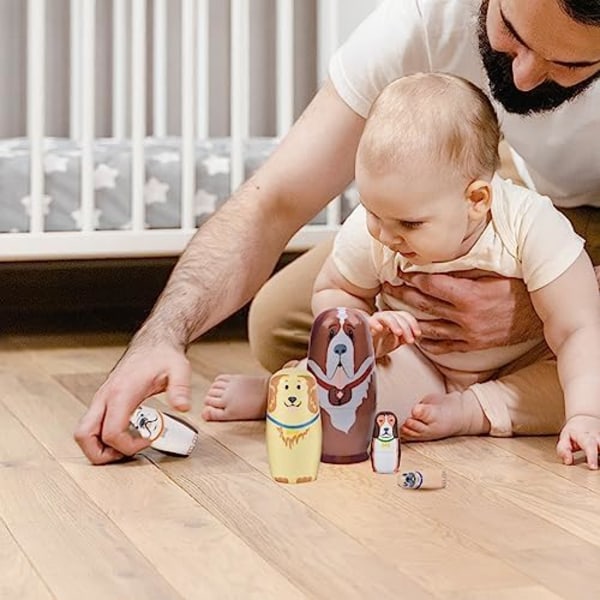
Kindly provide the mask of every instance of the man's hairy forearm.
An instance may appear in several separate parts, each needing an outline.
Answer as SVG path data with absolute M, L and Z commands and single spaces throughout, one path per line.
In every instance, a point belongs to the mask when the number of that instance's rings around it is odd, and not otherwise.
M 288 238 L 273 222 L 274 215 L 266 215 L 264 205 L 258 201 L 258 186 L 252 178 L 196 233 L 177 263 L 151 314 L 134 338 L 155 341 L 167 339 L 175 346 L 185 347 L 197 337 L 224 319 L 249 301 L 271 273 L 279 256 L 283 250 Z

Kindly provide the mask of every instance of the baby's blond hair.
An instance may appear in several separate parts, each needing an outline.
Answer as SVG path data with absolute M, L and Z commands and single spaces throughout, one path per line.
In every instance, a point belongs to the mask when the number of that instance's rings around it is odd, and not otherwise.
M 494 108 L 485 94 L 477 87 L 465 79 L 443 73 L 417 73 L 394 81 L 384 88 L 372 106 L 360 141 L 357 157 L 363 167 L 373 174 L 403 171 L 409 176 L 415 175 L 415 166 L 433 166 L 448 170 L 462 179 L 472 180 L 482 177 L 491 177 L 499 164 L 498 147 L 501 136 L 498 120 Z

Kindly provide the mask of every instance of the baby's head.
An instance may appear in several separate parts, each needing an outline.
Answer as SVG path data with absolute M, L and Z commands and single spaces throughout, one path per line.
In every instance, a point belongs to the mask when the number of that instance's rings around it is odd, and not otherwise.
M 451 260 L 469 251 L 487 221 L 491 198 L 491 179 L 498 165 L 499 124 L 493 107 L 483 92 L 466 80 L 441 73 L 419 73 L 391 82 L 379 95 L 372 107 L 357 151 L 356 180 L 362 202 L 368 212 L 368 224 L 371 234 L 384 244 L 401 253 L 417 264 Z

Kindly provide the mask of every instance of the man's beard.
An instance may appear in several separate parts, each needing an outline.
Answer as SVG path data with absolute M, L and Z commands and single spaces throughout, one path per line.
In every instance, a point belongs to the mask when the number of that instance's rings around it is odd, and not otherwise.
M 483 64 L 489 80 L 491 94 L 508 112 L 523 115 L 529 115 L 554 110 L 564 103 L 573 100 L 588 88 L 600 75 L 600 71 L 581 82 L 569 87 L 564 87 L 553 81 L 544 81 L 531 90 L 526 92 L 520 91 L 514 84 L 512 68 L 512 59 L 508 54 L 494 50 L 491 46 L 487 35 L 486 20 L 489 0 L 483 0 L 481 4 L 478 21 L 478 35 L 479 49 Z

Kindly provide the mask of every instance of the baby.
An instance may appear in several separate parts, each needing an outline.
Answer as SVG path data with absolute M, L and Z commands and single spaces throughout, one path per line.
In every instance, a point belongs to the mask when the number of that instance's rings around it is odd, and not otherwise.
M 496 173 L 500 132 L 496 114 L 486 95 L 466 80 L 445 74 L 431 73 L 406 76 L 389 84 L 373 104 L 357 152 L 355 177 L 362 203 L 345 222 L 337 236 L 333 251 L 315 281 L 312 305 L 314 315 L 336 306 L 356 307 L 368 313 L 378 359 L 378 410 L 393 410 L 399 415 L 404 439 L 426 440 L 466 434 L 507 436 L 516 433 L 555 433 L 560 430 L 557 452 L 565 464 L 573 464 L 575 450 L 583 450 L 590 468 L 598 468 L 600 429 L 600 297 L 592 265 L 570 223 L 545 197 L 501 179 Z M 419 347 L 419 320 L 441 318 L 403 306 L 390 292 L 388 286 L 403 285 L 403 273 L 447 273 L 465 271 L 523 279 L 544 328 L 544 340 L 478 351 L 432 354 Z M 203 417 L 208 420 L 258 418 L 264 415 L 266 379 L 220 375 L 208 392 Z

